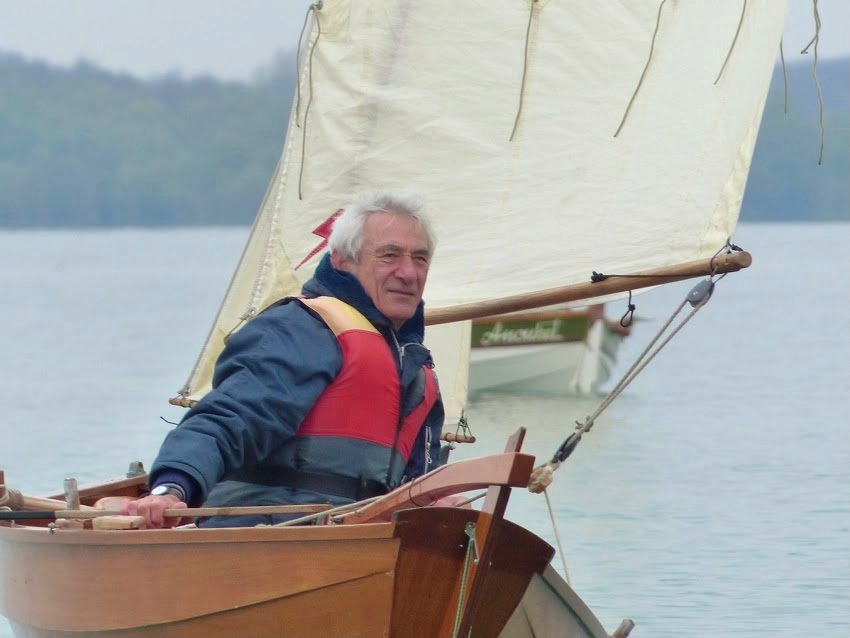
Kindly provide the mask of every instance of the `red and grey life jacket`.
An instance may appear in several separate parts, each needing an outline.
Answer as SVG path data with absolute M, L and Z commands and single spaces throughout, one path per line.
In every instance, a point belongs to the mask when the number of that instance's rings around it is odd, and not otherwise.
M 399 483 L 422 426 L 438 395 L 436 378 L 432 369 L 423 364 L 413 388 L 407 388 L 422 398 L 404 396 L 395 356 L 383 335 L 355 308 L 332 296 L 297 300 L 318 315 L 336 336 L 342 352 L 342 367 L 336 378 L 323 392 L 298 428 L 295 458 L 296 468 L 285 473 L 285 483 L 297 488 L 329 493 L 359 499 L 385 491 Z M 411 406 L 411 398 L 415 407 L 402 416 L 404 405 Z

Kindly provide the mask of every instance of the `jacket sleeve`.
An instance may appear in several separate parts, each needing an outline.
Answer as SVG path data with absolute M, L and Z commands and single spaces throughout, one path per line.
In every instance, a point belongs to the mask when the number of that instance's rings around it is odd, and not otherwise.
M 300 424 L 319 396 L 336 377 L 341 369 L 342 357 L 338 342 L 327 326 L 298 303 L 286 303 L 263 312 L 233 335 L 216 363 L 212 390 L 189 411 L 179 426 L 168 434 L 151 469 L 151 480 L 155 481 L 158 474 L 166 470 L 184 472 L 197 484 L 201 492 L 192 499 L 202 503 L 211 488 L 224 477 L 241 468 L 260 464 L 281 445 L 294 437 Z

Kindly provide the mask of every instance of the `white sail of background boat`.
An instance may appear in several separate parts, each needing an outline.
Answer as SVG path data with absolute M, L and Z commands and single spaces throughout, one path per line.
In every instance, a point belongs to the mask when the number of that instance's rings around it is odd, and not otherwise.
M 624 290 L 663 283 L 654 277 L 589 283 L 591 272 L 618 275 L 663 271 L 682 278 L 748 265 L 746 260 L 712 260 L 734 231 L 787 6 L 782 0 L 571 2 L 560 0 L 490 0 L 483 2 L 380 0 L 323 0 L 302 50 L 298 94 L 281 158 L 238 268 L 198 363 L 180 397 L 187 401 L 203 396 L 225 337 L 282 295 L 295 295 L 314 269 L 334 212 L 359 190 L 412 188 L 426 195 L 440 238 L 426 293 L 432 346 L 444 394 L 458 393 L 449 412 L 463 405 L 471 318 L 564 303 L 594 304 Z M 501 455 L 448 464 L 356 511 L 321 514 L 338 524 L 224 529 L 112 530 L 107 520 L 96 529 L 47 530 L 44 521 L 14 526 L 0 522 L 0 608 L 19 636 L 198 636 L 233 635 L 322 637 L 429 636 L 608 638 L 605 629 L 549 564 L 555 550 L 531 532 L 503 518 L 510 489 L 528 486 L 535 459 L 519 451 L 524 432 L 518 431 Z M 94 505 L 102 497 L 144 495 L 145 475 L 65 493 L 68 504 Z M 438 496 L 488 487 L 481 509 L 420 507 Z M 65 509 L 67 503 L 26 498 L 2 486 L 0 500 L 17 508 Z M 126 575 L 143 572 L 150 582 L 170 585 L 126 593 Z M 0 519 L 23 518 L 15 511 L 0 513 Z M 102 517 L 88 509 L 73 517 Z M 98 578 L 79 578 L 89 568 Z
M 425 195 L 440 241 L 425 293 L 427 311 L 537 292 L 590 280 L 591 273 L 628 274 L 712 257 L 733 234 L 787 7 L 776 0 L 695 3 L 644 1 L 624 5 L 521 0 L 482 3 L 437 1 L 422 3 L 325 0 L 302 47 L 299 86 L 283 151 L 243 256 L 199 360 L 180 395 L 195 400 L 208 390 L 213 366 L 227 335 L 278 298 L 297 294 L 320 258 L 332 215 L 357 192 L 374 188 L 416 190 Z M 442 353 L 436 337 L 427 338 Z

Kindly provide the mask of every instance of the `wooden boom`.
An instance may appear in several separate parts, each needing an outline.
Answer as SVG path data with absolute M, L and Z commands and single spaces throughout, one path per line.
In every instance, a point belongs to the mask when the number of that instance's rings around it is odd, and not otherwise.
M 612 277 L 603 281 L 574 284 L 508 297 L 448 307 L 426 310 L 425 319 L 427 325 L 434 325 L 538 308 L 563 303 L 588 299 L 697 277 L 738 271 L 751 265 L 752 257 L 748 252 L 740 251 L 702 260 L 630 274 L 628 277 Z

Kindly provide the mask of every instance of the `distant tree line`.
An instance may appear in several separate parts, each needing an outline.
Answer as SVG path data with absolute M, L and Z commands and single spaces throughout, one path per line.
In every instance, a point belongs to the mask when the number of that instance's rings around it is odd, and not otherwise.
M 751 170 L 740 217 L 746 221 L 791 220 L 850 220 L 850 94 L 850 58 L 819 61 L 815 70 L 816 86 L 811 60 L 787 65 L 787 82 L 780 67 L 775 68 L 752 163 Z M 822 160 L 818 164 L 821 154 L 821 120 L 824 128 Z M 818 86 L 822 94 L 822 107 L 818 99 Z
M 70 68 L 57 68 L 0 54 L 0 225 L 8 227 L 91 226 L 142 226 L 248 224 L 253 220 L 283 144 L 294 84 L 295 60 L 283 55 L 251 83 L 224 82 L 208 77 L 187 79 L 174 75 L 147 82 L 130 76 L 110 73 L 84 62 Z
M 0 52 L 0 228 L 249 224 L 253 220 L 282 148 L 294 87 L 294 55 L 282 54 L 250 82 L 226 82 L 209 77 L 189 78 L 173 75 L 149 81 L 105 71 L 84 61 L 71 68 L 59 68 Z M 788 110 L 785 114 L 782 72 L 777 68 L 766 109 L 742 212 L 744 221 L 850 219 L 850 103 L 847 79 L 850 59 L 820 62 L 818 72 L 824 95 L 825 148 L 822 165 L 818 165 L 820 127 L 815 88 L 807 65 L 795 64 L 788 68 Z

